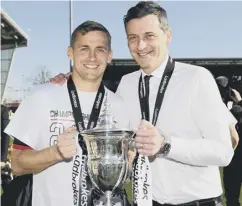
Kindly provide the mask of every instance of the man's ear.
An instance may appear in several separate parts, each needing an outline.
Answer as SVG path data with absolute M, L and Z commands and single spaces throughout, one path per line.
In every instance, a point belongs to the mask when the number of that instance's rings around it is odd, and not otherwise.
M 70 45 L 67 50 L 67 55 L 72 62 L 73 60 L 73 49 Z
M 113 53 L 111 49 L 110 50 L 108 56 L 108 64 L 110 64 L 112 60 Z
M 170 27 L 166 32 L 167 44 L 168 45 L 171 43 L 172 39 L 172 31 Z

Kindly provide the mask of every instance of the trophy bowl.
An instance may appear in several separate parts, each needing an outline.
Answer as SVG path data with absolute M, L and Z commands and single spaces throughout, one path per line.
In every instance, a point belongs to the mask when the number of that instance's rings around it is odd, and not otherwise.
M 131 142 L 134 131 L 129 129 L 123 128 L 116 128 L 114 119 L 109 111 L 107 101 L 105 101 L 103 113 L 100 116 L 101 121 L 99 126 L 95 128 L 89 130 L 85 130 L 81 132 L 82 137 L 84 138 L 87 150 L 88 156 L 87 166 L 89 175 L 92 182 L 95 187 L 105 195 L 106 199 L 105 205 L 109 206 L 113 205 L 112 198 L 117 193 L 122 189 L 123 185 L 127 179 L 129 166 L 128 161 L 128 153 L 129 145 Z

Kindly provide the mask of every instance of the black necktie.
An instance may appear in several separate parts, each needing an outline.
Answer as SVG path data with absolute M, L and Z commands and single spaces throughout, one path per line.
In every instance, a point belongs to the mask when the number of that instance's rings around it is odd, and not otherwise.
M 145 77 L 144 75 L 145 90 L 145 101 L 147 114 L 146 119 L 148 121 L 150 120 L 150 116 L 149 103 L 149 92 L 150 94 L 149 87 L 149 81 L 152 76 L 150 75 L 146 75 Z

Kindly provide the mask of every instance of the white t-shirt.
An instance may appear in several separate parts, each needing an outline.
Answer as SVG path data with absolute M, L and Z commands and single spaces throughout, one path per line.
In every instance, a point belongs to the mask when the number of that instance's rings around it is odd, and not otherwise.
M 41 150 L 51 146 L 56 143 L 57 136 L 65 131 L 69 127 L 75 125 L 72 113 L 72 109 L 66 83 L 64 86 L 48 84 L 41 86 L 34 93 L 21 103 L 13 118 L 6 129 L 5 132 L 31 147 L 35 150 Z M 76 205 L 74 199 L 73 185 L 79 188 L 79 176 L 73 175 L 72 172 L 76 162 L 81 161 L 79 154 L 80 146 L 77 155 L 69 162 L 65 162 L 63 161 L 51 166 L 42 172 L 33 175 L 33 187 L 32 206 L 72 206 Z M 111 110 L 116 122 L 117 127 L 127 128 L 129 121 L 122 99 L 117 95 L 106 88 L 104 89 L 108 94 L 108 102 L 112 105 Z M 86 126 L 91 112 L 96 95 L 96 92 L 78 92 L 79 98 L 84 119 Z

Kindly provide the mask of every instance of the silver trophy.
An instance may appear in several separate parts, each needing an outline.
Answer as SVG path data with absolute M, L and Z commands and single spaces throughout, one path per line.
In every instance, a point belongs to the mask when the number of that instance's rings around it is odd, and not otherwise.
M 81 133 L 84 138 L 87 147 L 88 153 L 88 172 L 91 180 L 95 187 L 105 195 L 106 199 L 105 205 L 108 206 L 114 205 L 112 200 L 113 196 L 121 190 L 124 184 L 127 179 L 129 168 L 128 159 L 127 155 L 129 146 L 132 141 L 132 137 L 134 133 L 131 129 L 125 128 L 116 128 L 115 124 L 115 120 L 110 111 L 110 106 L 107 101 L 107 94 L 104 100 L 104 108 L 100 116 L 101 121 L 99 126 L 94 128 L 90 130 L 86 130 Z

